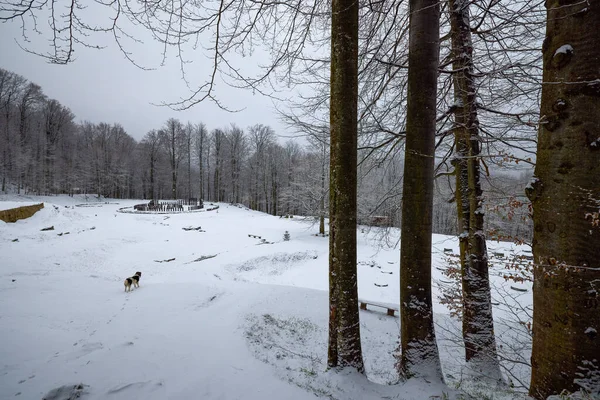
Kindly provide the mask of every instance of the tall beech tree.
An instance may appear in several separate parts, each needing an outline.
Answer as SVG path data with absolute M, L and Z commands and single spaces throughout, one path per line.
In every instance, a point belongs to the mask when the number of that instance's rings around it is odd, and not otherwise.
M 401 376 L 408 378 L 413 376 L 443 381 L 439 356 L 434 329 L 431 286 L 431 264 L 432 226 L 436 119 L 436 102 L 439 56 L 439 32 L 440 6 L 436 0 L 410 0 L 408 76 L 408 85 L 404 181 L 402 196 L 402 224 L 400 270 L 401 355 L 398 365 Z
M 463 0 L 450 0 L 448 4 L 451 28 L 452 56 L 453 61 L 454 113 L 455 156 L 453 161 L 456 180 L 455 196 L 457 209 L 461 264 L 463 309 L 462 318 L 466 360 L 470 362 L 470 366 L 490 378 L 501 380 L 501 374 L 497 354 L 488 270 L 488 259 L 484 226 L 483 193 L 480 176 L 481 136 L 479 130 L 478 112 L 476 103 L 477 89 L 474 76 L 473 53 L 469 8 L 470 2 Z
M 352 367 L 363 373 L 364 369 L 360 338 L 360 328 L 358 302 L 356 239 L 357 191 L 357 120 L 358 98 L 358 25 L 359 5 L 356 0 L 332 0 L 331 44 L 330 101 L 330 193 L 329 282 L 329 334 L 328 367 Z
M 544 399 L 549 395 L 582 389 L 594 395 L 600 394 L 600 253 L 600 51 L 597 28 L 600 24 L 600 1 L 576 2 L 547 0 L 547 15 L 546 36 L 543 47 L 543 83 L 535 176 L 526 193 L 532 202 L 534 227 L 533 248 L 534 259 L 532 372 L 530 394 L 537 399 Z

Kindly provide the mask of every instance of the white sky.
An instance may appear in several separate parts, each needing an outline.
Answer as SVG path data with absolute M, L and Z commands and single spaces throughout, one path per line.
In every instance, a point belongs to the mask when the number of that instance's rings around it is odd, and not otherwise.
M 117 48 L 113 41 L 99 38 L 109 47 L 99 50 L 77 46 L 75 62 L 68 65 L 51 65 L 43 58 L 26 52 L 19 48 L 17 42 L 39 52 L 46 52 L 51 50 L 46 41 L 49 32 L 44 32 L 46 38 L 29 31 L 29 38 L 34 41 L 28 44 L 22 38 L 20 21 L 0 23 L 0 67 L 16 73 L 41 86 L 45 94 L 71 109 L 78 121 L 88 120 L 94 122 L 120 123 L 130 135 L 139 140 L 151 129 L 159 129 L 169 117 L 179 118 L 182 122 L 204 122 L 210 130 L 234 123 L 243 128 L 259 123 L 272 126 L 276 133 L 283 136 L 281 143 L 294 134 L 279 121 L 271 99 L 262 95 L 229 87 L 223 83 L 218 84 L 216 93 L 220 101 L 232 109 L 245 109 L 236 113 L 225 112 L 209 101 L 185 111 L 175 111 L 168 108 L 155 106 L 150 103 L 173 102 L 190 93 L 181 78 L 179 61 L 173 54 L 168 58 L 165 67 L 160 67 L 162 45 L 146 39 L 144 45 L 128 49 L 134 53 L 133 57 L 147 67 L 158 66 L 156 70 L 144 71 L 131 64 Z M 189 72 L 199 72 L 190 84 L 200 85 L 212 66 L 202 50 L 185 55 L 194 62 L 186 67 Z

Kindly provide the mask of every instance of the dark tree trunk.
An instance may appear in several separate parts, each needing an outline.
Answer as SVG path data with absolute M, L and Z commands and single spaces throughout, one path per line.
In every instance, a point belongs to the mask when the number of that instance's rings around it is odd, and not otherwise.
M 483 201 L 479 167 L 480 143 L 479 124 L 476 105 L 476 96 L 477 90 L 473 75 L 473 64 L 469 6 L 470 2 L 463 0 L 450 0 L 449 5 L 453 59 L 453 78 L 455 105 L 455 125 L 454 129 L 456 154 L 454 164 L 456 176 L 456 200 L 458 219 L 463 297 L 463 337 L 465 345 L 466 360 L 470 362 L 470 367 L 485 377 L 495 380 L 502 380 L 497 355 L 488 270 L 488 258 L 483 224 L 484 220 Z
M 176 199 L 177 197 L 177 168 L 176 155 L 175 136 L 175 132 L 172 133 L 171 142 L 171 160 L 172 182 L 172 199 Z
M 267 213 L 269 213 L 269 194 L 268 185 L 267 170 L 266 172 L 267 165 L 263 165 L 263 172 L 262 177 L 263 175 L 262 185 L 263 183 L 262 192 L 262 196 L 264 203 L 264 208 L 260 210 Z
M 220 174 L 221 140 L 220 133 L 217 133 L 215 139 L 215 169 L 213 182 L 214 192 L 214 199 L 218 202 L 222 200 L 220 196 L 221 194 L 221 187 L 220 189 L 221 183 Z
M 331 134 L 330 191 L 330 309 L 328 361 L 328 367 L 352 367 L 362 373 L 364 369 L 361 346 L 357 285 L 356 226 L 357 198 L 357 112 L 358 90 L 358 2 L 354 0 L 332 0 L 332 8 L 330 125 Z
M 174 166 L 173 165 L 172 174 L 172 199 L 176 199 L 177 197 L 177 173 Z
M 192 130 L 191 128 L 187 130 L 187 140 L 188 162 L 187 170 L 188 184 L 188 188 L 187 192 L 188 199 L 193 198 L 192 193 L 191 172 L 191 155 L 192 149 L 191 144 Z
M 207 167 L 207 171 L 206 175 L 207 179 L 207 186 L 206 190 L 207 200 L 211 201 L 211 178 L 210 157 L 210 143 L 209 141 L 207 148 L 207 155 L 206 159 Z
M 151 200 L 156 200 L 155 193 L 156 193 L 155 186 L 155 160 L 153 155 L 151 155 L 150 160 L 150 182 Z
M 323 144 L 322 159 L 321 182 L 321 193 L 319 211 L 319 234 L 324 235 L 325 233 L 325 203 L 326 189 L 325 185 L 326 173 L 326 167 L 325 148 Z
M 234 152 L 234 148 L 232 148 L 232 152 L 230 161 L 231 163 L 231 186 L 232 192 L 230 197 L 231 203 L 237 203 L 237 193 L 236 188 L 237 190 L 236 184 L 237 186 L 236 173 L 236 156 Z
M 199 199 L 203 199 L 204 201 L 204 181 L 203 158 L 204 135 L 204 134 L 205 133 L 201 132 L 199 134 L 199 146 L 198 153 L 199 161 L 198 159 L 199 165 Z
M 527 189 L 527 194 L 532 202 L 534 227 L 533 250 L 534 259 L 532 376 L 530 394 L 538 400 L 565 390 L 570 392 L 582 389 L 592 393 L 590 399 L 600 395 L 600 230 L 600 48 L 598 41 L 598 28 L 600 24 L 600 1 L 572 2 L 548 0 L 546 4 L 547 10 L 546 36 L 543 47 L 543 81 L 536 167 L 534 180 Z
M 400 267 L 401 358 L 398 364 L 399 372 L 404 378 L 414 377 L 422 377 L 438 381 L 443 381 L 434 328 L 431 289 L 431 259 L 434 163 L 434 144 L 436 128 L 436 103 L 439 49 L 439 3 L 435 0 L 410 0 L 408 80 L 406 136 L 403 192 L 402 203 L 402 225 Z
M 272 170 L 271 175 L 272 184 L 271 182 L 271 215 L 276 216 L 277 216 L 278 200 L 278 181 L 277 170 L 275 166 L 271 166 Z

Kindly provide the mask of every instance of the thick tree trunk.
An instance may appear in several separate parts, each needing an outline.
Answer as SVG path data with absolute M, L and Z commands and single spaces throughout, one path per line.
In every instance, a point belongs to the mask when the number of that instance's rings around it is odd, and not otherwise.
M 470 362 L 468 366 L 489 379 L 498 381 L 502 379 L 497 355 L 491 299 L 486 242 L 483 228 L 484 214 L 479 162 L 480 146 L 479 124 L 476 103 L 477 90 L 473 76 L 473 65 L 469 7 L 470 2 L 463 0 L 450 0 L 449 5 L 453 59 L 453 79 L 455 103 L 455 140 L 456 156 L 454 164 L 456 176 L 456 201 L 458 217 L 463 297 L 463 337 L 465 345 L 466 360 Z
M 436 128 L 436 103 L 439 49 L 439 3 L 435 0 L 410 0 L 408 85 L 406 135 L 403 194 L 402 201 L 402 225 L 400 267 L 401 356 L 398 366 L 400 375 L 406 378 L 415 376 L 437 381 L 443 381 L 434 328 L 431 289 L 431 259 L 434 163 L 434 144 Z
M 362 373 L 364 369 L 361 347 L 357 284 L 356 228 L 357 196 L 357 113 L 358 91 L 358 2 L 354 0 L 333 0 L 332 4 L 330 102 L 331 155 L 330 168 L 330 257 L 329 261 L 330 275 L 330 309 L 328 363 L 328 367 L 351 367 Z
M 596 0 L 587 2 L 567 2 L 556 0 L 547 0 L 547 14 L 546 37 L 543 47 L 543 83 L 535 178 L 526 191 L 533 205 L 534 234 L 533 243 L 534 266 L 532 375 L 530 394 L 537 399 L 544 399 L 549 395 L 582 389 L 592 393 L 591 397 L 600 396 L 600 224 L 598 213 L 600 209 L 600 47 L 598 43 L 598 28 L 600 24 L 600 2 Z

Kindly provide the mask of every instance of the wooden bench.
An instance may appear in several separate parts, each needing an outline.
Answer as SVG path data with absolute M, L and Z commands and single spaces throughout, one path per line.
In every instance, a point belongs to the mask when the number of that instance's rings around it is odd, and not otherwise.
M 386 311 L 388 316 L 395 316 L 395 313 L 399 311 L 398 307 L 392 304 L 378 303 L 359 299 L 360 309 L 363 310 L 368 310 L 368 306 L 374 307 L 387 310 Z

